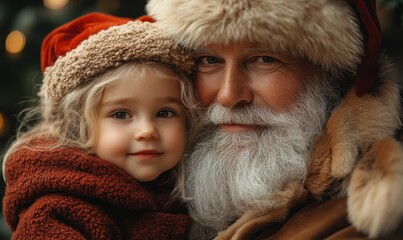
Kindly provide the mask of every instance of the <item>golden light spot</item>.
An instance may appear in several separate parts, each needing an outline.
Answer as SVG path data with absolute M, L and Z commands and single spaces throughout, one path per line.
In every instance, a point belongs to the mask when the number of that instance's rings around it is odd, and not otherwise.
M 9 33 L 6 39 L 5 46 L 6 44 L 6 51 L 12 54 L 18 53 L 22 51 L 24 49 L 26 41 L 25 35 L 22 32 L 18 31 L 13 31 Z
M 0 136 L 4 135 L 4 134 L 6 130 L 6 126 L 4 117 L 2 113 L 0 111 Z
M 46 7 L 50 9 L 55 10 L 63 8 L 68 2 L 70 0 L 44 0 L 43 2 Z

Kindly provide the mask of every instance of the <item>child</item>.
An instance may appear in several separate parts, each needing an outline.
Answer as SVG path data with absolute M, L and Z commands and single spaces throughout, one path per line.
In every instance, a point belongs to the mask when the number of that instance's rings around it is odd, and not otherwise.
M 3 203 L 6 220 L 13 232 L 13 239 L 184 239 L 191 220 L 177 204 L 170 203 L 169 198 L 172 191 L 176 168 L 185 150 L 185 142 L 189 141 L 188 128 L 192 123 L 195 115 L 193 95 L 189 81 L 184 78 L 192 72 L 194 64 L 189 52 L 172 43 L 153 22 L 152 18 L 144 17 L 134 20 L 97 13 L 93 13 L 81 17 L 54 30 L 45 39 L 42 45 L 41 60 L 44 79 L 39 93 L 41 105 L 39 109 L 42 119 L 38 124 L 18 138 L 6 154 L 3 170 L 7 186 Z

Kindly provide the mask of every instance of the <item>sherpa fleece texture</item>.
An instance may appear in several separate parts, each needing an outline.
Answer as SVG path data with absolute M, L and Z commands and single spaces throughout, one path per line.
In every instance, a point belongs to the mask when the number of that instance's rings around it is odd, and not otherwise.
M 13 233 L 12 239 L 124 239 L 164 239 L 168 240 L 185 239 L 190 220 L 187 215 L 179 213 L 177 206 L 166 208 L 165 206 L 168 201 L 169 189 L 165 189 L 166 193 L 159 193 L 149 186 L 141 184 L 122 170 L 107 162 L 73 148 L 62 147 L 49 151 L 42 151 L 30 149 L 21 149 L 14 153 L 7 161 L 5 168 L 7 183 L 5 196 L 3 200 L 3 209 L 6 220 Z M 34 141 L 31 147 L 42 145 L 48 141 L 43 139 Z
M 178 46 L 159 28 L 157 23 L 149 22 L 151 18 L 144 17 L 130 21 L 125 18 L 120 18 L 98 13 L 91 13 L 76 19 L 52 31 L 45 39 L 42 45 L 42 68 L 44 68 L 44 77 L 42 86 L 38 95 L 42 98 L 49 99 L 58 102 L 70 91 L 80 85 L 89 81 L 98 74 L 129 61 L 153 61 L 169 65 L 179 72 L 185 75 L 190 74 L 194 67 L 194 61 L 190 54 L 190 52 Z

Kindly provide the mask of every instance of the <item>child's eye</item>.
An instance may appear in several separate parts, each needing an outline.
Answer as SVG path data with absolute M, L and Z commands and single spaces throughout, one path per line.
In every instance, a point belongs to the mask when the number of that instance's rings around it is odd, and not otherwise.
M 161 118 L 169 118 L 174 116 L 177 114 L 174 111 L 170 110 L 161 110 L 163 111 L 159 111 L 156 115 L 156 117 Z
M 112 114 L 113 119 L 114 118 L 119 119 L 127 119 L 131 117 L 130 114 L 124 111 L 118 111 Z

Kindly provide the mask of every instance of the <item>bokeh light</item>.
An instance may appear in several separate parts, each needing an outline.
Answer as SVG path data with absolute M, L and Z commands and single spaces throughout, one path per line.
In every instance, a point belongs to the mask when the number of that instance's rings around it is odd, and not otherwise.
M 11 54 L 15 54 L 20 52 L 24 49 L 26 41 L 25 35 L 21 32 L 16 30 L 9 33 L 6 39 L 5 45 L 6 49 L 7 52 Z
M 0 111 L 0 136 L 2 136 L 6 134 L 7 132 L 7 126 L 6 121 L 3 114 Z
M 50 9 L 55 10 L 63 8 L 69 1 L 70 0 L 44 0 L 43 2 L 45 6 L 46 7 Z

